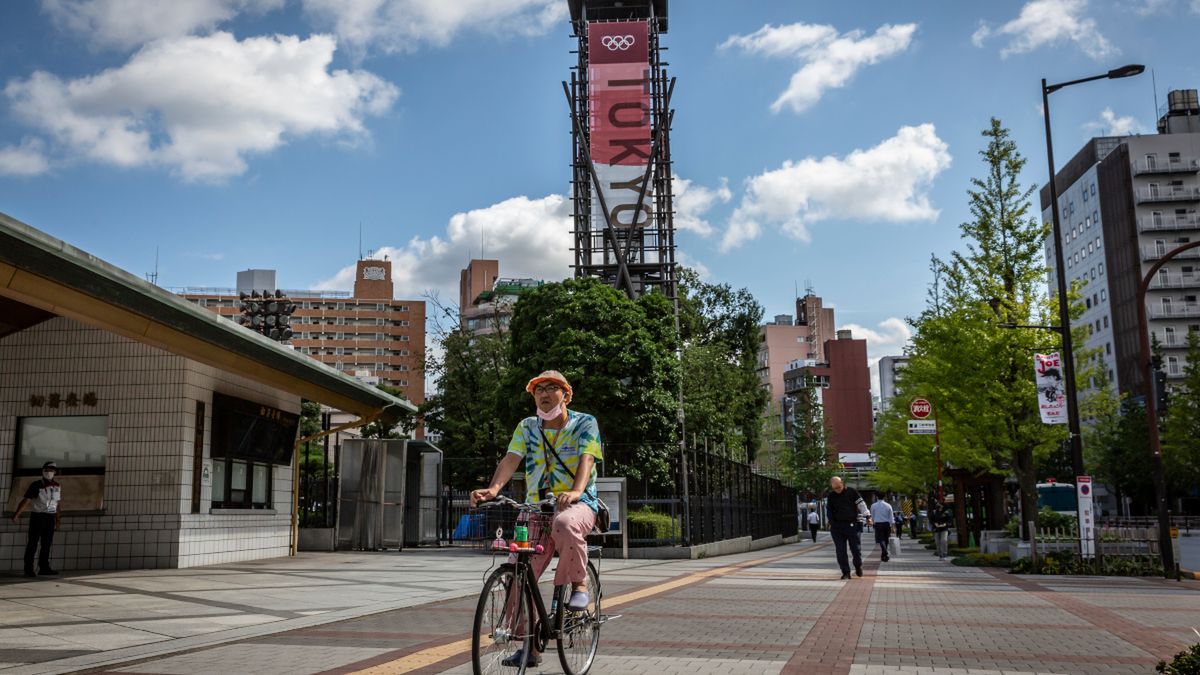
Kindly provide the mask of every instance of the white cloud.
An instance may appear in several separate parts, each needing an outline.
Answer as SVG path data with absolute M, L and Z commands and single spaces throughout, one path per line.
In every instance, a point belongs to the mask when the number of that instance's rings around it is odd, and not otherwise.
M 42 9 L 61 27 L 87 37 L 94 46 L 126 49 L 133 48 L 157 39 L 182 37 L 197 31 L 208 32 L 242 12 L 262 13 L 282 7 L 285 0 L 129 0 L 42 0 Z
M 1168 12 L 1174 4 L 1176 0 L 1141 0 L 1141 2 L 1133 7 L 1133 11 L 1140 16 L 1148 16 Z
M 711 270 L 699 259 L 694 258 L 683 250 L 679 249 L 676 253 L 676 258 L 677 262 L 680 266 L 693 269 L 703 281 L 709 281 L 712 276 Z
M 542 35 L 553 27 L 564 22 L 567 16 L 567 3 L 560 0 L 302 0 L 305 11 L 320 24 L 333 30 L 341 41 L 360 53 L 368 49 L 377 49 L 389 53 L 413 51 L 423 44 L 444 46 L 460 32 L 473 31 L 504 37 Z
M 787 88 L 770 107 L 777 113 L 785 106 L 798 113 L 814 105 L 828 89 L 844 87 L 859 69 L 891 57 L 907 49 L 917 28 L 917 24 L 883 25 L 868 37 L 859 29 L 840 34 L 833 26 L 797 23 L 783 26 L 766 25 L 752 34 L 731 36 L 721 45 L 721 49 L 739 48 L 768 56 L 798 58 L 803 64 L 793 75 Z
M 854 338 L 867 340 L 868 363 L 871 373 L 871 387 L 875 394 L 879 394 L 878 361 L 885 356 L 902 354 L 904 348 L 909 342 L 912 336 L 911 327 L 902 319 L 895 317 L 890 317 L 877 324 L 876 330 L 855 324 L 846 324 L 841 327 L 842 330 L 851 330 Z
M 387 255 L 393 262 L 394 285 L 397 297 L 416 298 L 429 291 L 437 292 L 444 301 L 454 301 L 458 296 L 459 271 L 464 268 L 472 257 L 479 258 L 482 241 L 486 257 L 500 260 L 502 277 L 532 277 L 554 282 L 572 276 L 572 204 L 569 198 L 556 194 L 537 199 L 519 196 L 480 209 L 457 213 L 449 219 L 444 236 L 414 237 L 405 245 L 383 247 L 375 251 L 376 256 Z M 355 266 L 351 265 L 317 284 L 315 288 L 348 290 L 353 287 Z
M 732 197 L 727 178 L 722 178 L 718 187 L 710 188 L 694 184 L 693 181 L 674 175 L 672 189 L 676 211 L 673 222 L 678 231 L 693 232 L 703 237 L 710 237 L 716 230 L 704 217 L 712 207 L 718 203 L 729 203 Z
M 1124 136 L 1142 131 L 1142 126 L 1133 115 L 1118 117 L 1110 108 L 1106 108 L 1101 112 L 1099 120 L 1085 124 L 1084 128 L 1102 136 Z
M 363 117 L 386 113 L 398 95 L 397 87 L 366 71 L 328 70 L 337 45 L 331 36 L 314 35 L 305 40 L 294 36 L 253 37 L 238 42 L 230 33 L 220 32 L 207 36 L 157 40 L 135 53 L 125 65 L 90 76 L 65 81 L 50 73 L 38 71 L 27 79 L 10 81 L 4 91 L 15 113 L 26 123 L 50 135 L 66 155 L 124 167 L 165 166 L 188 180 L 220 180 L 247 171 L 247 156 L 272 151 L 291 139 L 310 136 L 356 140 L 367 138 Z
M 18 146 L 0 147 L 0 175 L 21 176 L 32 176 L 42 174 L 49 170 L 49 163 L 44 153 L 44 144 L 38 139 L 27 138 Z
M 983 22 L 972 36 L 972 42 L 980 48 L 992 36 L 1008 36 L 1010 41 L 1001 51 L 1002 57 L 1029 52 L 1041 47 L 1066 42 L 1073 42 L 1088 56 L 1097 60 L 1115 55 L 1120 52 L 1100 32 L 1094 19 L 1084 15 L 1088 0 L 1031 0 L 1024 5 L 1016 18 L 994 29 Z
M 811 240 L 807 224 L 828 219 L 858 219 L 898 222 L 936 219 L 940 211 L 929 202 L 928 190 L 933 180 L 952 163 L 948 147 L 938 136 L 932 124 L 903 127 L 892 137 L 871 148 L 853 151 L 844 158 L 830 156 L 785 162 L 781 168 L 764 172 L 747 180 L 746 193 L 732 215 L 721 244 L 721 251 L 727 251 L 759 236 L 765 223 L 776 223 L 788 235 L 805 242 Z

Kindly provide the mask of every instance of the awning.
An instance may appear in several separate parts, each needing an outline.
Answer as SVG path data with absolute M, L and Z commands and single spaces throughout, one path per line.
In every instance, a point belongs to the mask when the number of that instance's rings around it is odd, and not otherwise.
M 415 406 L 258 334 L 31 227 L 0 212 L 0 297 L 26 306 L 13 328 L 40 316 L 39 310 L 79 321 L 320 403 L 362 416 L 375 416 L 387 423 L 396 422 L 403 412 L 416 412 Z M 13 303 L 0 302 L 0 308 Z

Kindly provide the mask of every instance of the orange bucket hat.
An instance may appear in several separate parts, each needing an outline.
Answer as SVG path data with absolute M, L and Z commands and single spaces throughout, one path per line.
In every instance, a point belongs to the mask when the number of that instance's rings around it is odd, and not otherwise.
M 569 401 L 573 396 L 573 391 L 571 386 L 565 377 L 560 372 L 553 370 L 549 370 L 543 372 L 529 381 L 526 387 L 528 393 L 533 394 L 535 386 L 543 382 L 553 382 L 559 384 L 563 389 L 566 395 L 566 400 Z

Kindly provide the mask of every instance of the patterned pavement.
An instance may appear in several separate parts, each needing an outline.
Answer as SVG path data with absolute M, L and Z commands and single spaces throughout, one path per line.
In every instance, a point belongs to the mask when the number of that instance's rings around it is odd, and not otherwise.
M 703 560 L 602 568 L 607 612 L 623 616 L 605 625 L 594 674 L 772 674 L 827 673 L 865 675 L 935 673 L 939 675 L 993 673 L 1152 673 L 1156 661 L 1184 648 L 1193 626 L 1200 627 L 1200 582 L 1092 577 L 1018 577 L 1002 571 L 954 567 L 904 542 L 904 555 L 881 564 L 875 551 L 867 560 L 864 577 L 841 582 L 829 543 L 824 537 L 816 544 L 802 543 L 746 554 Z M 470 673 L 468 632 L 476 597 L 467 596 L 318 626 L 264 636 L 92 672 L 190 675 L 203 672 L 296 675 Z M 553 652 L 534 673 L 561 673 Z

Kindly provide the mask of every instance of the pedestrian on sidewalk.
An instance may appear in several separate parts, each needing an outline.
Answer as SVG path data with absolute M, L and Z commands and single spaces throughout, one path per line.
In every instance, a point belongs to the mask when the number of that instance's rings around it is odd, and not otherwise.
M 938 558 L 943 560 L 947 556 L 948 540 L 948 535 L 950 523 L 950 517 L 948 511 L 942 503 L 938 501 L 935 505 L 929 516 L 930 522 L 934 535 Z
M 891 505 L 883 499 L 876 499 L 870 507 L 870 514 L 874 524 L 875 542 L 881 547 L 881 562 L 889 562 L 888 546 L 891 532 L 891 528 L 895 515 Z
M 897 510 L 895 513 L 895 529 L 898 539 L 902 539 L 904 526 L 904 517 L 902 511 Z
M 835 547 L 836 558 L 842 573 L 842 579 L 850 579 L 850 566 L 847 554 L 847 547 L 849 547 L 853 562 L 855 573 L 861 578 L 862 573 L 861 542 L 860 538 L 864 521 L 870 522 L 870 514 L 864 501 L 856 490 L 845 486 L 843 480 L 839 477 L 835 476 L 830 479 L 831 491 L 827 497 L 827 516 L 830 522 L 830 531 Z
M 811 533 L 812 541 L 815 543 L 817 539 L 817 535 L 819 528 L 819 515 L 816 509 L 809 510 L 808 519 L 808 527 Z
M 24 576 L 29 577 L 58 575 L 50 566 L 49 554 L 54 534 L 60 524 L 60 512 L 58 507 L 61 497 L 61 485 L 54 479 L 58 469 L 55 462 L 49 461 L 42 466 L 42 479 L 34 481 L 30 484 L 12 517 L 12 523 L 16 523 L 27 507 L 30 511 L 30 520 L 27 543 L 24 555 Z M 34 555 L 39 549 L 40 544 L 38 573 L 33 570 Z

